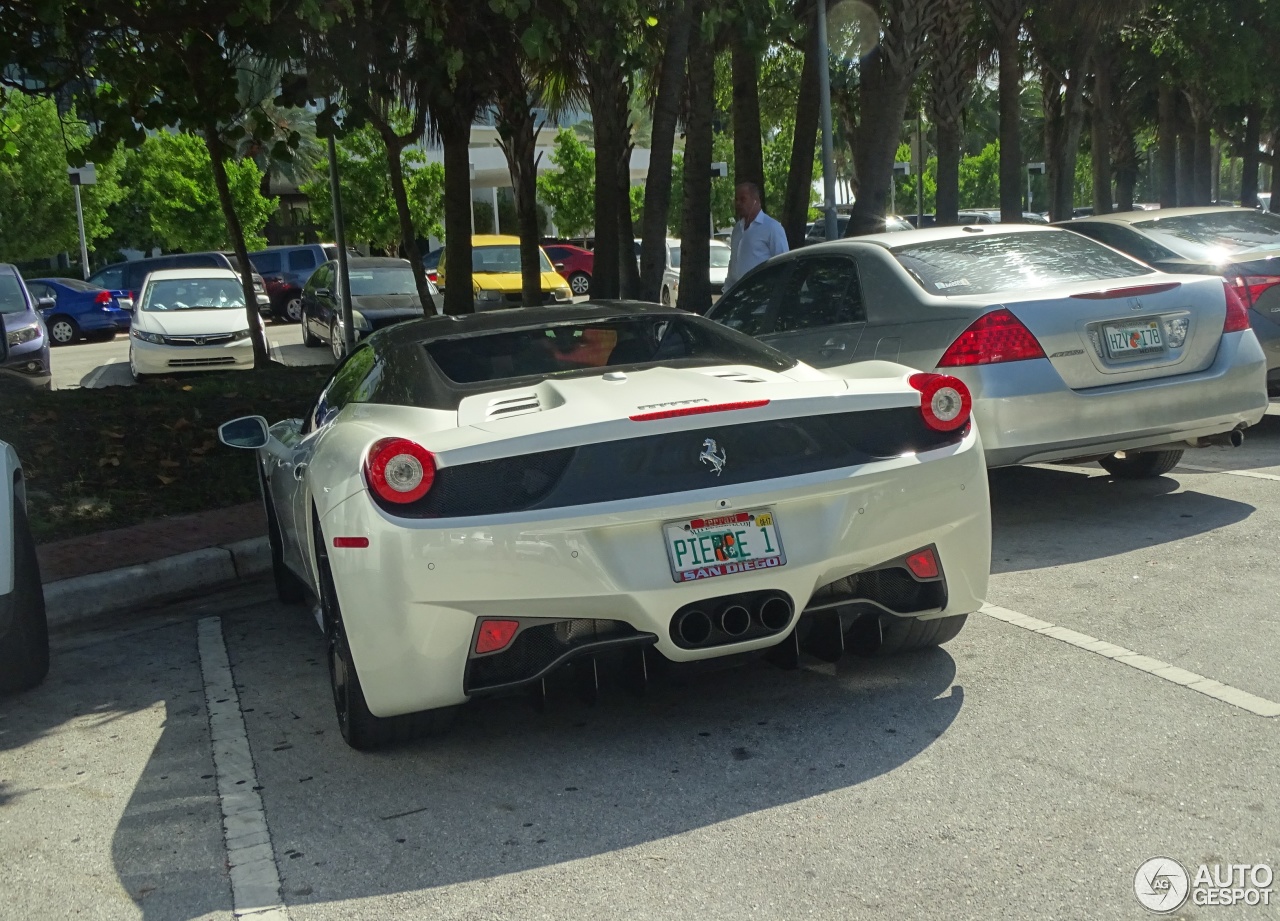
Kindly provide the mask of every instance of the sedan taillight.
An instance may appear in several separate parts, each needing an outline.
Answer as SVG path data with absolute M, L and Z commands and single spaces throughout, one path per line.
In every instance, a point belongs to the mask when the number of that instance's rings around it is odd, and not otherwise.
M 958 337 L 945 352 L 938 364 L 938 368 L 981 365 L 1042 358 L 1046 357 L 1043 349 L 1028 328 L 1007 309 L 1002 308 L 983 315 Z
M 928 373 L 913 374 L 909 379 L 910 385 L 921 393 L 921 413 L 927 426 L 935 431 L 948 432 L 962 428 L 969 420 L 972 408 L 972 398 L 968 387 L 960 380 L 952 376 Z
M 1237 332 L 1249 329 L 1250 325 L 1247 306 L 1240 293 L 1239 279 L 1234 283 L 1228 281 L 1224 283 L 1226 302 L 1226 315 L 1224 321 L 1223 333 Z
M 385 438 L 374 443 L 367 455 L 364 472 L 367 483 L 379 498 L 391 503 L 406 504 L 419 500 L 431 490 L 436 474 L 435 457 L 430 451 L 407 439 L 399 438 Z
M 106 305 L 111 303 L 112 297 L 111 292 L 104 290 L 99 292 L 95 295 L 94 302 L 97 305 Z
M 1269 289 L 1280 284 L 1280 276 L 1238 276 L 1230 280 L 1248 307 L 1256 306 L 1260 297 Z

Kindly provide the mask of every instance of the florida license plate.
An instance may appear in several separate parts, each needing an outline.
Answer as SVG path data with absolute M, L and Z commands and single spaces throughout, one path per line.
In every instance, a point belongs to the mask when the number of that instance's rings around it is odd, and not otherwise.
M 668 522 L 664 524 L 664 533 L 673 579 L 677 582 L 690 582 L 733 574 L 777 568 L 786 564 L 775 515 L 768 508 Z
M 1150 321 L 1132 325 L 1103 327 L 1110 355 L 1115 356 L 1150 353 L 1162 351 L 1164 346 L 1158 321 Z

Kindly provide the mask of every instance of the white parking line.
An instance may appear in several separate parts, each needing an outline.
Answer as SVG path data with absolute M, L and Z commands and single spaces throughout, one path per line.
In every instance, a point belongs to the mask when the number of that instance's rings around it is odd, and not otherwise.
M 198 646 L 205 691 L 217 785 L 222 813 L 235 916 L 272 921 L 288 921 L 289 915 L 280 898 L 280 878 L 260 796 L 256 772 L 223 637 L 220 617 L 205 617 L 198 622 Z
M 1030 631 L 1057 639 L 1076 647 L 1108 658 L 1257 715 L 1270 718 L 1280 716 L 1280 704 L 1136 652 L 999 606 L 985 604 L 980 612 L 993 618 Z
M 84 380 L 80 386 L 86 389 L 97 388 L 102 377 L 112 364 L 120 363 L 124 359 L 113 358 L 108 360 L 107 363 L 97 368 Z
M 1276 481 L 1280 481 L 1280 475 L 1271 474 L 1247 470 L 1231 470 L 1187 464 L 1179 464 L 1178 468 L 1199 472 L 1223 474 L 1252 478 Z

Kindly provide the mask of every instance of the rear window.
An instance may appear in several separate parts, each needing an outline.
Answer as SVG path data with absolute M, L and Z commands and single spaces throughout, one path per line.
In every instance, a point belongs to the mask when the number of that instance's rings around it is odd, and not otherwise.
M 532 376 L 550 376 L 623 365 L 670 364 L 689 366 L 724 364 L 745 364 L 779 372 L 793 366 L 794 362 L 772 349 L 703 321 L 667 316 L 638 316 L 594 321 L 579 321 L 436 340 L 424 345 L 430 357 L 447 379 L 459 384 L 479 384 Z
M 256 269 L 261 274 L 278 274 L 281 270 L 282 263 L 280 251 L 264 252 L 252 254 L 250 258 Z
M 1212 258 L 1222 255 L 1231 255 L 1250 250 L 1280 248 L 1280 216 L 1266 212 L 1244 209 L 1231 211 L 1157 218 L 1136 223 L 1133 226 L 1179 252 L 1183 256 L 1197 258 Z
M 1063 231 L 1048 231 L 1039 233 L 987 234 L 968 236 L 897 247 L 890 250 L 899 262 L 928 293 L 940 296 L 965 296 L 1104 279 L 1123 278 L 1152 274 L 1153 270 L 1079 235 Z

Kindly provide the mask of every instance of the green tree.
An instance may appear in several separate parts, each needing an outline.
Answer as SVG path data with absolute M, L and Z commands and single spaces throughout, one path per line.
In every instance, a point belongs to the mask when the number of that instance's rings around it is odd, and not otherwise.
M 584 144 L 571 129 L 561 128 L 557 134 L 555 148 L 550 159 L 559 170 L 545 173 L 538 177 L 538 196 L 554 209 L 553 221 L 563 237 L 582 237 L 593 227 L 595 218 L 595 152 Z
M 138 182 L 128 193 L 138 214 L 145 215 L 147 222 L 142 242 L 153 238 L 164 249 L 190 251 L 226 249 L 232 245 L 226 222 L 221 214 L 208 148 L 204 141 L 192 135 L 162 132 L 150 137 L 137 149 L 128 153 L 128 171 Z M 276 205 L 260 193 L 262 173 L 251 159 L 226 161 L 227 180 L 236 213 L 243 227 L 246 248 L 253 249 L 267 245 L 261 233 Z
M 1001 162 L 999 140 L 989 143 L 978 155 L 963 158 L 960 164 L 959 175 L 959 199 L 962 207 L 977 208 L 987 208 L 1000 201 L 1000 168 Z
M 61 252 L 79 253 L 74 195 L 67 173 L 69 151 L 73 157 L 88 135 L 83 123 L 73 118 L 61 119 L 52 100 L 11 96 L 0 107 L 0 135 L 6 142 L 0 156 L 0 261 L 21 262 L 54 256 Z M 118 157 L 112 157 L 97 165 L 98 184 L 81 187 L 86 238 L 91 249 L 96 241 L 107 237 L 112 229 L 106 213 L 121 194 L 117 181 Z
M 344 137 L 336 144 L 337 158 L 347 235 L 351 240 L 363 242 L 383 252 L 398 252 L 403 237 L 394 192 L 386 165 L 386 148 L 373 126 L 366 126 Z M 443 236 L 443 207 L 444 169 L 439 163 L 427 163 L 422 152 L 415 147 L 402 155 L 402 172 L 407 201 L 416 237 Z M 318 179 L 303 185 L 301 190 L 310 198 L 313 221 L 322 226 L 332 226 L 332 203 L 327 179 Z

